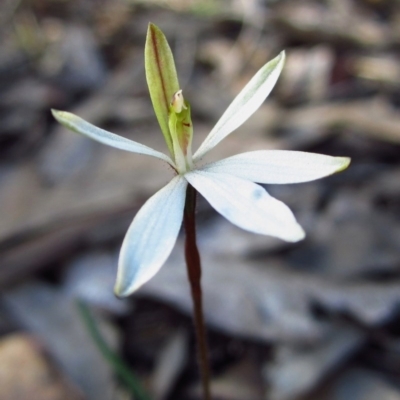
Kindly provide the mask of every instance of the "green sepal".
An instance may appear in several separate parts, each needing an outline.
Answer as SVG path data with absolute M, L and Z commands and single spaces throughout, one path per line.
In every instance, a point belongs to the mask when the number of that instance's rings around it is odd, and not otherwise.
M 173 144 L 171 134 L 169 128 L 169 113 L 170 103 L 173 96 L 180 88 L 174 61 L 172 53 L 166 38 L 162 31 L 156 26 L 150 23 L 148 27 L 145 49 L 145 69 L 147 82 L 154 110 L 171 155 L 174 156 Z

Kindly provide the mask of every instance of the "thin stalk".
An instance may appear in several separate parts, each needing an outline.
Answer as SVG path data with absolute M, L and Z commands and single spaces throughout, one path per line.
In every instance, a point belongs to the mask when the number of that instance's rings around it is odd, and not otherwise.
M 97 324 L 88 307 L 83 301 L 78 301 L 77 303 L 80 314 L 93 341 L 105 359 L 110 365 L 128 389 L 135 397 L 135 399 L 142 400 L 150 400 L 150 398 L 145 391 L 139 381 L 122 359 L 111 349 L 103 337 L 98 328 Z
M 193 315 L 196 335 L 197 345 L 198 361 L 200 370 L 204 400 L 211 400 L 210 381 L 210 374 L 208 348 L 204 320 L 202 302 L 201 275 L 201 266 L 200 257 L 196 242 L 195 216 L 196 200 L 196 190 L 189 184 L 187 188 L 184 215 L 184 224 L 186 236 L 185 247 L 185 256 L 193 303 L 194 311 Z

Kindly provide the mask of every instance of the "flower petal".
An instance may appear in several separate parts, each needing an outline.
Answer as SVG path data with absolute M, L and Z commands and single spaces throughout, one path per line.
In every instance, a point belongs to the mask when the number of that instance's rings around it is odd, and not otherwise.
M 269 195 L 262 187 L 254 183 L 226 174 L 202 171 L 193 171 L 185 175 L 190 184 L 204 196 L 217 211 L 234 224 L 246 230 L 253 232 L 277 237 L 290 242 L 295 242 L 303 239 L 305 235 L 303 230 L 297 222 L 291 211 L 285 204 Z
M 52 113 L 57 121 L 67 128 L 77 133 L 81 134 L 106 145 L 131 152 L 152 156 L 160 159 L 174 166 L 174 164 L 168 156 L 149 147 L 97 127 L 93 125 L 81 118 L 71 113 L 63 111 L 55 110 L 53 108 Z
M 278 56 L 262 67 L 237 96 L 230 105 L 209 134 L 194 155 L 194 161 L 198 160 L 219 143 L 219 142 L 245 122 L 262 104 L 273 88 L 280 74 L 284 64 L 285 57 L 285 53 L 281 52 Z
M 201 170 L 220 173 L 228 173 L 240 178 L 247 179 L 254 182 L 273 184 L 300 183 L 315 180 L 341 171 L 347 168 L 350 163 L 350 158 L 344 157 L 334 157 L 325 155 L 296 151 L 272 150 L 260 150 L 239 154 L 216 162 L 205 166 Z
M 182 222 L 187 183 L 183 177 L 177 175 L 170 183 L 150 198 L 139 211 L 135 217 L 126 235 L 121 248 L 115 291 L 118 296 L 126 296 L 132 293 L 154 276 L 163 265 L 174 247 Z

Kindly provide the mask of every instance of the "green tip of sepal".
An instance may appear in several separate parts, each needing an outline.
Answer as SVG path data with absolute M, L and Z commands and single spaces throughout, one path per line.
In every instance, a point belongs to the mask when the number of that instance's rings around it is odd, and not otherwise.
M 347 169 L 351 162 L 351 158 L 347 157 L 336 157 L 338 162 L 338 167 L 335 172 L 336 173 L 342 172 L 343 170 Z
M 51 112 L 54 118 L 58 120 L 58 119 L 60 115 L 60 114 L 64 113 L 62 111 L 55 109 L 51 109 Z
M 73 126 L 73 122 L 75 122 L 80 118 L 75 115 L 71 113 L 64 111 L 53 109 L 51 109 L 51 112 L 54 118 L 61 124 L 67 128 L 76 131 L 76 129 L 74 125 Z
M 168 124 L 169 118 L 169 113 L 170 105 L 173 95 L 180 89 L 175 65 L 171 49 L 163 32 L 155 25 L 150 23 L 148 27 L 145 48 L 145 69 L 147 82 L 149 89 L 150 95 L 154 110 L 171 155 L 174 155 L 172 139 Z
M 280 69 L 282 69 L 286 59 L 286 54 L 285 50 L 282 50 L 272 61 L 271 59 L 271 64 L 272 62 L 274 66 L 276 66 L 280 64 Z
M 66 111 L 57 110 L 55 109 L 51 109 L 52 114 L 57 121 L 62 125 L 68 129 L 77 133 L 85 135 L 90 137 L 93 139 L 98 140 L 91 136 L 90 131 L 88 135 L 87 129 L 88 130 L 86 125 L 90 125 L 86 121 L 74 114 Z
M 119 298 L 124 298 L 130 295 L 131 293 L 131 292 L 123 288 L 116 284 L 114 288 L 114 295 Z
M 141 285 L 133 285 L 126 280 L 117 274 L 117 277 L 114 288 L 114 293 L 116 297 L 120 298 L 124 298 L 129 296 L 133 294 Z

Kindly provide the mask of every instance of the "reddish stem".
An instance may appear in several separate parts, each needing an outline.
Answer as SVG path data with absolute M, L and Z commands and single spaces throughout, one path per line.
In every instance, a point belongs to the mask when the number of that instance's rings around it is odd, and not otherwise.
M 210 381 L 210 375 L 208 349 L 204 320 L 202 302 L 201 275 L 201 266 L 200 257 L 196 242 L 195 216 L 196 200 L 196 190 L 189 184 L 187 188 L 184 215 L 184 225 L 186 234 L 185 249 L 185 257 L 187 266 L 188 276 L 190 284 L 194 310 L 194 322 L 197 342 L 198 360 L 201 376 L 204 400 L 211 400 Z

